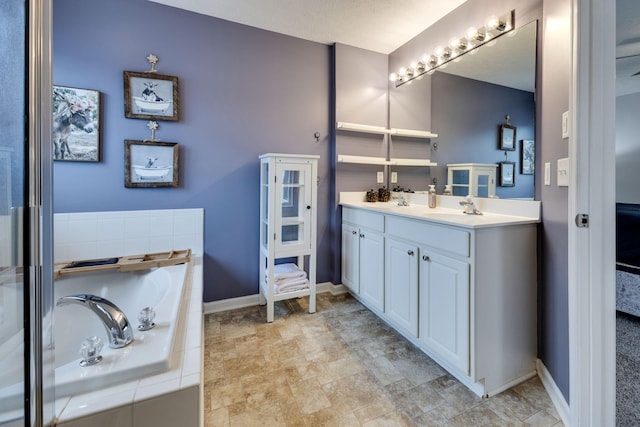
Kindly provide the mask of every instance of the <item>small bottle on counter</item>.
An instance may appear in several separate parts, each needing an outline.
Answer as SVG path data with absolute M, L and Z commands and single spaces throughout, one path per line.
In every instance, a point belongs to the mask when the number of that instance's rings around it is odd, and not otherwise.
M 445 189 L 443 195 L 445 195 L 450 196 L 451 194 L 451 185 L 445 185 Z
M 435 186 L 433 185 L 429 185 L 428 202 L 429 209 L 430 208 L 435 208 L 436 206 L 436 195 Z

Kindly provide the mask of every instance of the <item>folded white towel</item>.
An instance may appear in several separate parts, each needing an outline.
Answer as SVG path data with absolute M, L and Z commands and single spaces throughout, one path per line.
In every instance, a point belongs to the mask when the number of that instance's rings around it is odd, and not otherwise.
M 299 269 L 297 265 L 293 263 L 285 263 L 285 264 L 274 265 L 274 279 L 276 284 L 280 284 L 289 279 L 306 278 L 306 271 Z M 265 272 L 265 276 L 268 274 Z
M 274 285 L 274 293 L 278 293 L 291 292 L 295 291 L 309 288 L 310 284 L 307 278 L 301 279 L 292 279 L 282 284 L 278 285 Z

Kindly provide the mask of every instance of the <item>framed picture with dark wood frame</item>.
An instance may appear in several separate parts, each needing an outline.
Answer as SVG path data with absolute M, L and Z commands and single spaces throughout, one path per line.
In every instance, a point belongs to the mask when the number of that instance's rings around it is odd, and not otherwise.
M 53 89 L 53 142 L 54 160 L 59 161 L 94 162 L 99 162 L 100 158 L 100 92 L 96 90 L 75 88 L 55 85 Z
M 516 151 L 516 127 L 508 124 L 503 124 L 499 126 L 499 150 Z
M 124 167 L 125 187 L 130 188 L 146 188 L 169 187 L 178 187 L 179 167 L 179 143 L 170 142 L 125 140 L 125 163 Z
M 125 117 L 152 120 L 157 120 L 178 121 L 179 113 L 179 102 L 178 77 L 164 75 L 148 72 L 142 72 L 124 71 L 124 97 Z
M 510 187 L 515 186 L 515 162 L 505 161 L 499 163 L 499 186 L 506 187 Z

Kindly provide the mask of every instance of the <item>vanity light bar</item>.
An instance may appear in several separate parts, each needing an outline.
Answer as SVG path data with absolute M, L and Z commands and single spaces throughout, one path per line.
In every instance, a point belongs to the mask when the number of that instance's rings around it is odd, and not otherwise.
M 426 73 L 431 74 L 439 67 L 499 37 L 512 31 L 515 27 L 515 10 L 512 11 L 500 17 L 493 16 L 488 19 L 486 25 L 480 28 L 469 28 L 466 35 L 459 39 L 452 39 L 447 47 L 437 47 L 435 51 L 432 55 L 425 54 L 419 61 L 414 62 L 408 67 L 401 67 L 397 73 L 391 73 L 389 77 L 390 81 L 395 83 L 396 88 Z

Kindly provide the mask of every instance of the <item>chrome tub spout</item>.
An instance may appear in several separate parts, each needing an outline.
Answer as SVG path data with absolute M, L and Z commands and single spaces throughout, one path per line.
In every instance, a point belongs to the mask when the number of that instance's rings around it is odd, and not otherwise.
M 112 348 L 118 348 L 125 347 L 133 341 L 133 330 L 125 314 L 117 306 L 107 299 L 91 294 L 76 294 L 59 298 L 55 306 L 61 306 L 71 304 L 78 304 L 88 308 L 98 316 L 107 330 L 107 334 L 109 338 L 109 346 Z

